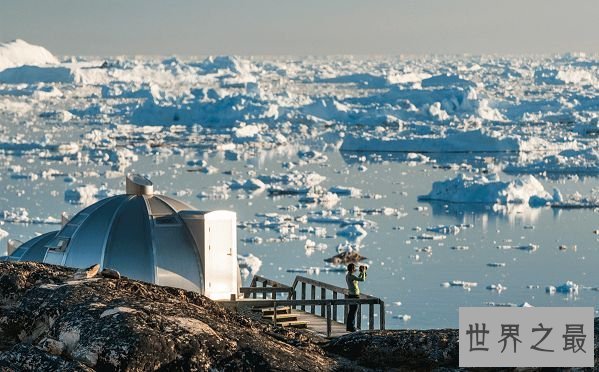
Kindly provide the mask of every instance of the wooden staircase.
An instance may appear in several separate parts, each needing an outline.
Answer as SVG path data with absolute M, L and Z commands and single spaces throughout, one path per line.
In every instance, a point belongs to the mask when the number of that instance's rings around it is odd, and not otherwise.
M 385 305 L 383 299 L 362 293 L 359 298 L 349 298 L 347 289 L 302 276 L 297 276 L 291 286 L 254 274 L 250 287 L 240 287 L 239 291 L 242 296 L 239 300 L 232 301 L 237 308 L 251 309 L 258 314 L 253 318 L 261 318 L 265 321 L 271 322 L 284 327 L 301 327 L 330 338 L 347 334 L 344 322 L 347 306 L 358 305 L 357 318 L 357 326 L 361 329 L 362 310 L 365 305 L 368 312 L 368 330 L 375 330 L 375 306 L 379 308 L 379 329 L 385 330 Z
M 263 308 L 254 308 L 254 311 L 260 311 L 263 319 L 275 322 L 276 318 L 276 324 L 283 327 L 300 328 L 307 328 L 309 323 L 308 321 L 298 320 L 298 314 L 293 312 L 290 306 L 277 306 L 276 309 L 271 307 Z

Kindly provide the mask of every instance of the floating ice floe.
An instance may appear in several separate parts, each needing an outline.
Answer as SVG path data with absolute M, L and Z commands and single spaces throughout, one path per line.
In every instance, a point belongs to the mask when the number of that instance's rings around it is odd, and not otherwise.
M 300 159 L 305 162 L 302 164 L 320 164 L 325 163 L 328 161 L 328 157 L 325 155 L 317 151 L 313 150 L 307 150 L 303 151 L 298 151 L 297 155 L 299 159 Z
M 426 240 L 445 240 L 447 237 L 443 235 L 442 235 L 423 234 L 413 237 L 411 237 L 411 239 Z
M 353 187 L 338 186 L 334 186 L 329 189 L 329 192 L 334 193 L 340 196 L 348 196 L 357 198 L 362 196 L 362 192 L 360 189 Z
M 309 226 L 304 228 L 300 228 L 299 232 L 304 233 L 313 234 L 318 237 L 327 237 L 327 230 L 325 227 L 313 226 Z
M 258 236 L 253 236 L 255 237 L 251 237 L 242 239 L 243 242 L 247 243 L 258 244 L 262 244 L 264 240 L 263 238 Z
M 592 195 L 584 196 L 577 192 L 573 194 L 562 197 L 557 201 L 550 205 L 554 208 L 570 209 L 591 208 L 599 208 L 599 190 L 595 190 Z
M 228 185 L 218 185 L 210 187 L 208 192 L 204 191 L 201 192 L 196 196 L 200 199 L 221 200 L 225 200 L 230 197 Z
M 495 307 L 523 307 L 525 308 L 529 307 L 533 307 L 533 305 L 532 305 L 527 302 L 521 303 L 522 304 L 506 303 L 486 302 L 485 301 L 485 305 Z
M 263 190 L 267 187 L 266 186 L 262 181 L 256 178 L 251 178 L 253 179 L 248 179 L 244 181 L 233 181 L 229 186 L 232 190 L 241 189 L 247 190 L 250 191 Z
M 305 194 L 305 195 L 299 198 L 298 202 L 305 204 L 319 204 L 328 209 L 333 208 L 340 200 L 337 194 L 329 192 L 322 192 L 322 190 L 314 189 Z
M 30 217 L 28 211 L 24 208 L 12 208 L 9 210 L 4 210 L 0 213 L 0 217 L 1 221 L 11 223 L 36 224 L 61 224 L 61 218 L 48 217 L 44 218 L 38 217 Z
M 316 243 L 316 242 L 309 239 L 306 239 L 304 246 L 305 252 L 306 250 L 306 255 L 309 256 L 315 251 L 323 251 L 327 249 L 327 244 L 323 243 Z
M 513 249 L 520 250 L 528 252 L 534 252 L 539 249 L 540 246 L 536 244 L 531 243 L 529 244 L 520 246 L 502 245 L 497 246 L 498 249 L 506 250 Z
M 262 265 L 262 261 L 257 257 L 250 253 L 246 254 L 238 254 L 238 261 L 242 277 L 245 278 L 249 277 L 249 275 L 255 275 L 260 269 Z
M 459 287 L 470 288 L 475 287 L 479 284 L 475 282 L 470 282 L 458 280 L 454 280 L 450 282 L 445 282 L 441 283 L 442 288 L 443 287 Z
M 439 225 L 437 226 L 431 227 L 427 227 L 427 231 L 448 235 L 457 235 L 461 230 L 459 226 L 453 225 Z
M 317 214 L 313 213 L 308 215 L 306 222 L 314 223 L 329 224 L 337 224 L 343 227 L 353 225 L 359 225 L 366 228 L 371 228 L 376 227 L 376 223 L 370 220 L 357 218 L 345 218 L 337 216 L 324 214 Z
M 357 224 L 353 225 L 350 225 L 343 229 L 337 232 L 337 235 L 352 239 L 355 239 L 359 237 L 363 237 L 367 235 L 367 231 L 361 226 Z
M 2 229 L 0 229 L 0 239 L 2 239 L 8 236 L 9 234 L 8 232 Z
M 486 289 L 489 290 L 495 291 L 501 293 L 501 292 L 506 290 L 508 288 L 500 284 L 492 284 L 488 286 L 487 285 Z
M 337 266 L 342 265 L 346 265 L 350 263 L 357 263 L 368 258 L 361 255 L 355 250 L 345 250 L 347 251 L 342 251 L 336 255 L 332 257 L 324 259 L 324 261 L 332 265 Z
M 575 295 L 578 294 L 580 286 L 577 284 L 571 281 L 567 281 L 567 282 L 561 285 L 557 286 L 551 286 L 551 285 L 546 287 L 546 292 L 550 294 L 558 293 L 571 294 Z
M 322 273 L 342 273 L 348 270 L 344 267 L 303 267 L 299 268 L 290 268 L 285 271 L 291 273 L 305 273 L 311 275 L 318 275 Z
M 81 185 L 71 189 L 66 190 L 64 194 L 64 199 L 68 202 L 74 204 L 78 204 L 89 205 L 98 200 L 96 196 L 100 190 L 94 185 L 89 184 L 87 185 Z
M 406 160 L 408 161 L 408 165 L 411 166 L 415 166 L 417 165 L 426 163 L 431 162 L 431 159 L 423 154 L 410 152 L 406 156 Z
M 530 175 L 507 182 L 500 181 L 498 175 L 494 174 L 486 176 L 481 175 L 470 177 L 460 173 L 456 178 L 443 181 L 434 182 L 430 194 L 419 196 L 419 200 L 443 201 L 457 203 L 473 203 L 496 204 L 506 205 L 507 204 L 527 204 L 531 206 L 541 206 L 549 204 L 553 201 L 553 197 L 546 191 L 541 183 L 537 179 Z
M 237 142 L 241 142 L 257 140 L 259 139 L 258 137 L 263 130 L 264 130 L 266 126 L 259 125 L 255 124 L 251 125 L 247 125 L 243 122 L 242 125 L 238 127 L 233 129 L 233 138 L 235 138 Z

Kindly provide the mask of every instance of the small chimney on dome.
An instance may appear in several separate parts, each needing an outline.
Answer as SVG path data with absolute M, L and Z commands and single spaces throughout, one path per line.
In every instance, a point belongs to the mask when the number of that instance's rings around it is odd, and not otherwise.
M 143 176 L 139 174 L 130 174 L 126 176 L 126 194 L 131 195 L 153 195 L 153 186 L 152 182 Z

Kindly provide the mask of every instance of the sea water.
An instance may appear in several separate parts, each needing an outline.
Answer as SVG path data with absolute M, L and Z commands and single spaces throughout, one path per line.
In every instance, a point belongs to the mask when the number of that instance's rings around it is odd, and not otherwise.
M 455 177 L 459 173 L 481 173 L 481 163 L 500 162 L 505 159 L 492 154 L 437 154 L 434 163 L 409 162 L 402 154 L 342 153 L 333 149 L 326 151 L 327 162 L 300 166 L 301 172 L 313 171 L 325 177 L 322 187 L 345 186 L 359 188 L 366 197 L 341 196 L 339 202 L 332 206 L 299 203 L 300 196 L 270 196 L 265 190 L 250 192 L 243 190 L 211 193 L 212 198 L 198 197 L 201 192 L 238 178 L 291 172 L 282 165 L 297 158 L 297 149 L 292 146 L 284 151 L 263 152 L 248 160 L 227 160 L 223 153 L 213 152 L 203 158 L 219 170 L 211 175 L 193 171 L 182 156 L 173 155 L 168 157 L 142 156 L 130 169 L 150 176 L 157 192 L 178 198 L 201 210 L 228 209 L 236 211 L 239 223 L 264 220 L 261 215 L 271 213 L 299 217 L 329 211 L 349 211 L 341 218 L 352 218 L 350 210 L 388 208 L 400 213 L 361 216 L 373 223 L 365 227 L 366 236 L 355 241 L 369 268 L 366 282 L 360 283 L 361 291 L 385 300 L 386 322 L 387 328 L 432 328 L 457 327 L 459 306 L 517 306 L 526 303 L 536 306 L 594 306 L 599 299 L 599 281 L 595 274 L 599 243 L 594 231 L 599 229 L 598 211 L 591 209 L 553 209 L 549 207 L 532 208 L 524 204 L 501 208 L 478 204 L 451 204 L 440 202 L 419 202 L 417 196 L 429 193 L 433 182 Z M 238 253 L 255 255 L 263 262 L 257 274 L 291 285 L 297 274 L 344 287 L 344 272 L 326 272 L 325 259 L 337 254 L 337 246 L 349 240 L 335 233 L 343 229 L 337 224 L 295 222 L 299 228 L 288 234 L 262 228 L 238 230 Z M 84 207 L 64 200 L 65 192 L 76 184 L 102 184 L 114 193 L 124 192 L 124 178 L 85 177 L 85 172 L 107 170 L 91 165 L 78 167 L 75 183 L 68 176 L 34 180 L 3 175 L 0 196 L 0 209 L 26 208 L 30 217 L 58 217 L 64 211 L 72 215 Z M 547 190 L 557 187 L 565 194 L 577 192 L 588 195 L 597 184 L 597 178 L 572 176 L 539 178 Z M 9 233 L 9 238 L 25 241 L 40 233 L 58 229 L 60 224 L 23 224 L 6 222 L 0 227 Z M 559 286 L 570 280 L 580 286 L 577 292 L 547 294 L 547 286 Z M 458 227 L 459 233 L 444 235 L 426 230 L 441 225 Z M 10 159 L 13 164 L 21 163 L 30 169 L 34 168 L 24 155 Z M 476 286 L 446 286 L 451 281 L 476 282 Z M 326 235 L 303 232 L 316 227 L 326 228 Z M 307 238 L 318 245 L 318 249 L 305 248 Z M 499 173 L 501 179 L 508 180 L 515 176 Z M 493 290 L 486 287 L 499 284 L 503 290 Z M 363 327 L 367 322 L 367 311 L 363 311 Z M 251 274 L 244 278 L 244 285 L 249 285 Z M 64 170 L 72 174 L 74 170 L 65 164 Z M 462 165 L 450 167 L 445 164 Z

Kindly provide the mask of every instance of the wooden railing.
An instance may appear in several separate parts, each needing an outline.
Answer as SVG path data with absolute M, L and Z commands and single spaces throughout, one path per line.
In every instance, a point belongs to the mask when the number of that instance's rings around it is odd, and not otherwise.
M 302 276 L 297 276 L 291 287 L 278 282 L 259 276 L 254 276 L 250 287 L 240 287 L 240 292 L 244 294 L 245 298 L 257 298 L 257 294 L 263 294 L 259 305 L 272 307 L 281 306 L 290 306 L 294 308 L 300 307 L 304 312 L 309 307 L 309 313 L 327 318 L 327 336 L 331 335 L 331 322 L 339 319 L 338 308 L 343 305 L 343 321 L 347 318 L 348 306 L 354 304 L 358 305 L 357 318 L 357 327 L 361 329 L 362 305 L 368 305 L 368 330 L 374 330 L 375 305 L 379 306 L 379 329 L 385 330 L 385 314 L 384 301 L 379 298 L 361 293 L 359 298 L 347 298 L 348 290 L 343 288 Z M 277 293 L 287 293 L 287 299 L 277 299 Z M 267 300 L 266 295 L 271 293 L 271 298 Z M 300 284 L 299 299 L 297 288 Z M 310 298 L 308 299 L 308 285 Z M 317 293 L 319 293 L 319 298 L 316 298 Z M 259 283 L 262 283 L 260 288 Z
M 296 287 L 301 284 L 300 300 L 305 301 L 307 294 L 307 286 L 310 285 L 310 300 L 315 300 L 318 290 L 321 300 L 326 300 L 328 292 L 331 292 L 332 320 L 338 321 L 338 306 L 343 305 L 343 320 L 347 319 L 348 307 L 351 304 L 358 304 L 356 324 L 357 328 L 361 328 L 362 312 L 362 305 L 368 305 L 368 324 L 369 330 L 374 330 L 374 325 L 375 305 L 379 305 L 379 329 L 385 329 L 385 316 L 384 301 L 379 298 L 362 293 L 358 299 L 348 298 L 348 289 L 340 287 L 306 277 L 297 275 L 292 286 L 291 298 L 297 300 L 297 292 Z M 296 306 L 300 306 L 301 310 L 305 311 L 306 305 L 310 307 L 310 313 L 316 314 L 316 304 L 301 303 Z M 320 305 L 320 316 L 324 317 L 328 310 Z M 343 299 L 338 298 L 342 295 Z
M 261 294 L 262 299 L 266 299 L 269 293 L 272 299 L 276 299 L 278 293 L 286 294 L 289 299 L 292 295 L 292 291 L 293 289 L 289 286 L 281 283 L 261 276 L 255 275 L 252 280 L 250 287 L 241 287 L 240 291 L 244 296 L 246 298 L 252 298 L 256 299 L 258 294 Z

